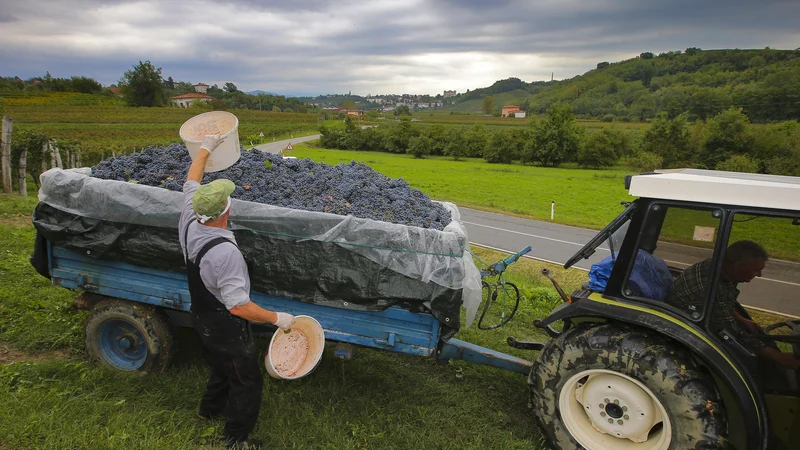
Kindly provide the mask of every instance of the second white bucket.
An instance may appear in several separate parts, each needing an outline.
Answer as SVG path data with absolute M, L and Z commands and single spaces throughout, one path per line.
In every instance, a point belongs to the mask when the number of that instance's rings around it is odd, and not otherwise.
M 238 118 L 229 112 L 221 111 L 212 111 L 195 116 L 186 121 L 181 127 L 179 133 L 189 152 L 190 157 L 194 160 L 199 151 L 205 135 L 219 133 L 224 139 L 211 155 L 206 165 L 205 172 L 214 172 L 226 169 L 236 163 L 241 155 L 240 143 L 238 133 Z

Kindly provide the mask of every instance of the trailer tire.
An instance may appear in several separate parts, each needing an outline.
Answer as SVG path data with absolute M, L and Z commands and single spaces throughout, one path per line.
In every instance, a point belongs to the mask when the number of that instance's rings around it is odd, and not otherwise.
M 611 449 L 716 449 L 726 447 L 727 417 L 714 381 L 705 369 L 697 364 L 686 349 L 650 332 L 617 323 L 573 327 L 548 344 L 540 353 L 531 370 L 528 381 L 534 418 L 552 448 L 563 450 L 581 448 L 590 450 Z
M 129 371 L 160 372 L 168 368 L 175 353 L 176 346 L 172 326 L 164 314 L 153 306 L 115 299 L 102 301 L 96 305 L 85 323 L 85 341 L 88 355 L 93 360 L 118 370 Z

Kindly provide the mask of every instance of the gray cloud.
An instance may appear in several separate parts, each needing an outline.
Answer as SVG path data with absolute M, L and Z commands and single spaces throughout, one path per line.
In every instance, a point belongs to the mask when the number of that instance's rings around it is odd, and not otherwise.
M 108 84 L 117 81 L 124 71 L 139 60 L 149 60 L 164 69 L 164 74 L 179 80 L 212 83 L 235 82 L 242 90 L 259 89 L 292 94 L 309 94 L 352 91 L 362 94 L 400 92 L 428 93 L 485 86 L 498 79 L 514 76 L 527 80 L 572 77 L 594 67 L 597 62 L 629 58 L 643 51 L 661 52 L 694 46 L 704 48 L 796 48 L 800 37 L 795 21 L 800 15 L 800 2 L 783 0 L 744 1 L 740 0 L 661 0 L 657 1 L 605 0 L 589 2 L 577 0 L 499 1 L 465 0 L 436 0 L 327 1 L 315 0 L 277 1 L 246 0 L 181 2 L 177 1 L 31 0 L 23 2 L 0 0 L 4 32 L 0 34 L 0 58 L 4 63 L 1 75 L 28 77 L 50 72 L 55 76 L 88 75 Z

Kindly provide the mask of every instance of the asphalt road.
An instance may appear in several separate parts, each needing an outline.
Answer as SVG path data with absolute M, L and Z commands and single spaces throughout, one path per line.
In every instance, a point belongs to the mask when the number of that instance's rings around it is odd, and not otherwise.
M 313 135 L 301 137 L 278 141 L 270 143 L 263 144 L 253 147 L 258 150 L 271 153 L 278 153 L 282 150 L 286 148 L 288 144 L 296 144 L 302 142 L 319 139 L 320 138 L 320 134 Z
M 465 208 L 459 208 L 471 243 L 510 252 L 516 252 L 529 245 L 533 248 L 528 257 L 562 265 L 595 235 L 598 231 L 491 213 Z M 760 278 L 738 285 L 741 292 L 739 299 L 742 304 L 769 311 L 800 317 L 800 264 L 786 261 L 770 260 Z M 661 243 L 656 253 L 671 266 L 684 268 L 711 256 L 710 250 L 675 244 Z M 595 263 L 609 255 L 609 250 L 604 244 L 587 260 L 583 260 L 572 266 L 586 271 Z

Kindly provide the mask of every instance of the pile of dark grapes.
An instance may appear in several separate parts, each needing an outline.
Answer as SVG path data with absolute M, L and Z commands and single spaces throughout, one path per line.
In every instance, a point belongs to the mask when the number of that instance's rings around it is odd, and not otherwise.
M 221 178 L 232 180 L 237 186 L 232 198 L 302 210 L 324 212 L 441 230 L 451 221 L 450 212 L 440 204 L 435 203 L 418 189 L 411 188 L 403 179 L 390 179 L 362 163 L 352 162 L 333 166 L 304 159 L 284 159 L 280 156 L 255 150 L 243 150 L 240 160 L 228 169 L 204 175 L 203 184 Z M 167 147 L 150 147 L 139 153 L 107 159 L 92 168 L 92 176 L 103 179 L 123 181 L 181 191 L 191 162 L 188 152 L 184 145 L 174 144 Z

